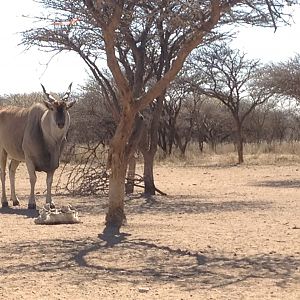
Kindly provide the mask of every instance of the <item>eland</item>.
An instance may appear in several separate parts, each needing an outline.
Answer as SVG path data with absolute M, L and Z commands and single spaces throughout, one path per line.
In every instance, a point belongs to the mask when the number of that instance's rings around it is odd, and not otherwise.
M 2 188 L 2 195 L 1 199 L 2 207 L 7 207 L 8 203 L 5 188 L 6 166 L 7 158 L 11 159 L 9 166 L 9 174 L 11 190 L 11 199 L 14 206 L 19 205 L 19 201 L 15 191 L 15 178 L 16 170 L 20 162 L 25 162 L 29 175 L 31 189 L 28 204 L 28 209 L 36 209 L 35 191 L 36 177 L 36 171 L 40 172 L 42 171 L 47 173 L 46 182 L 47 186 L 46 203 L 50 203 L 50 207 L 55 207 L 51 195 L 51 190 L 54 172 L 58 168 L 59 164 L 60 155 L 66 140 L 66 136 L 70 125 L 70 116 L 68 110 L 74 105 L 75 101 L 70 101 L 69 97 L 71 90 L 72 82 L 67 91 L 61 99 L 56 99 L 46 91 L 42 84 L 42 88 L 46 98 L 42 103 L 37 103 L 28 108 L 9 106 L 0 108 L 0 164 Z

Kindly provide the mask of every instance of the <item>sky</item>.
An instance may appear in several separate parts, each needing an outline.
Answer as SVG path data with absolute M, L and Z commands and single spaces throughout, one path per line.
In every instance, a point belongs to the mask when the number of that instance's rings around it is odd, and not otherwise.
M 24 52 L 24 47 L 18 45 L 21 40 L 20 32 L 28 28 L 32 27 L 32 20 L 22 17 L 25 15 L 40 15 L 40 9 L 37 4 L 32 0 L 22 0 L 16 5 L 16 1 L 6 1 L 0 12 L 0 38 L 1 42 L 0 51 L 0 95 L 23 93 L 37 92 L 41 91 L 40 82 L 46 87 L 47 91 L 58 92 L 64 92 L 67 88 L 70 82 L 73 82 L 73 89 L 77 89 L 88 79 L 88 71 L 84 63 L 79 56 L 71 52 L 55 56 L 47 66 L 52 54 L 41 52 L 33 48 Z M 300 7 L 293 12 L 294 23 L 290 26 L 278 28 L 275 33 L 273 29 L 267 28 L 249 27 L 241 27 L 233 45 L 247 53 L 249 58 L 261 59 L 264 63 L 281 61 L 289 58 L 300 52 Z
M 47 66 L 48 63 L 53 54 L 45 53 L 33 48 L 25 52 L 25 47 L 18 45 L 21 40 L 20 32 L 32 27 L 32 20 L 22 17 L 25 15 L 39 15 L 40 11 L 40 7 L 32 0 L 21 0 L 17 5 L 15 1 L 6 1 L 6 4 L 1 8 L 0 15 L 0 38 L 1 42 L 0 51 L 0 95 L 19 93 L 41 92 L 41 83 L 45 86 L 47 91 L 58 92 L 62 92 L 66 91 L 69 84 L 73 81 L 73 88 L 77 88 L 84 83 L 88 76 L 86 66 L 77 54 L 70 52 L 61 55 L 55 56 Z

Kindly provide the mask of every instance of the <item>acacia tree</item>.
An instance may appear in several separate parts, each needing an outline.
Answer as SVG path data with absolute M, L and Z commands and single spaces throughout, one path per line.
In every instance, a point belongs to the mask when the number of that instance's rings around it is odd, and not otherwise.
M 293 98 L 300 101 L 300 54 L 297 54 L 295 57 L 291 58 L 286 61 L 277 63 L 273 63 L 268 65 L 263 69 L 261 73 L 262 77 L 259 83 L 265 88 L 271 90 L 275 93 L 283 96 Z
M 106 106 L 105 98 L 102 90 L 92 77 L 81 89 L 80 93 L 78 96 L 79 100 L 73 110 L 72 115 L 71 133 L 70 135 L 75 143 L 83 144 L 100 142 L 104 146 L 108 145 L 110 140 L 113 135 L 115 128 L 115 124 L 109 111 Z
M 194 76 L 197 82 L 194 82 L 202 93 L 212 98 L 218 99 L 230 112 L 233 118 L 235 125 L 235 143 L 237 148 L 238 158 L 238 163 L 243 163 L 243 124 L 247 116 L 258 106 L 266 102 L 272 95 L 270 91 L 262 88 L 260 89 L 256 86 L 257 76 L 254 76 L 259 69 L 259 61 L 246 59 L 245 54 L 237 50 L 230 49 L 225 43 L 211 45 L 197 52 L 192 60 L 192 67 L 194 71 Z
M 247 140 L 247 142 L 251 142 L 255 143 L 260 144 L 270 135 L 272 130 L 266 126 L 267 123 L 273 113 L 275 108 L 278 103 L 277 99 L 272 98 L 271 100 L 261 105 L 251 112 L 245 122 L 244 126 L 244 130 Z
M 193 132 L 197 124 L 197 114 L 206 98 L 199 94 L 197 89 L 190 85 L 190 77 L 182 72 L 170 87 L 168 91 L 169 100 L 165 102 L 164 109 L 168 121 L 161 125 L 168 127 L 169 143 L 169 156 L 171 153 L 173 142 L 179 150 L 181 157 L 185 157 L 185 153 L 188 145 L 192 139 Z
M 216 101 L 211 101 L 214 99 L 210 99 L 210 101 L 203 103 L 201 111 L 199 111 L 199 118 L 201 121 L 202 131 L 206 141 L 212 151 L 216 153 L 217 151 L 217 144 L 224 142 L 225 140 L 229 138 L 232 132 L 232 119 L 230 118 L 230 114 L 226 110 L 224 106 Z
M 107 89 L 107 100 L 117 108 L 115 115 L 118 124 L 110 145 L 108 164 L 110 169 L 109 188 L 109 208 L 106 217 L 106 226 L 120 227 L 125 218 L 124 207 L 124 190 L 126 166 L 136 140 L 139 119 L 138 114 L 163 93 L 181 69 L 188 55 L 200 44 L 217 34 L 218 29 L 223 25 L 242 23 L 266 26 L 274 26 L 283 19 L 282 11 L 285 4 L 299 1 L 271 0 L 255 0 L 251 1 L 233 0 L 189 1 L 168 0 L 164 1 L 144 0 L 114 0 L 110 1 L 96 0 L 68 0 L 64 1 L 52 0 L 39 0 L 48 10 L 48 15 L 43 19 L 49 24 L 24 32 L 23 44 L 30 46 L 36 45 L 41 48 L 59 51 L 68 50 L 77 52 L 87 64 L 95 78 Z M 151 70 L 157 64 L 149 65 L 149 57 L 156 55 L 158 63 L 166 53 L 171 55 L 170 68 L 165 68 L 160 77 L 151 76 Z M 101 56 L 105 58 L 114 82 L 114 89 L 99 67 L 99 60 Z M 81 20 L 74 26 L 66 26 L 58 30 L 52 26 L 58 19 L 62 21 L 69 20 Z M 163 52 L 160 46 L 160 37 L 168 36 L 168 43 Z
M 191 142 L 193 129 L 195 125 L 195 107 L 198 101 L 195 99 L 195 95 L 193 94 L 189 94 L 186 100 L 187 102 L 191 101 L 192 106 L 187 105 L 183 105 L 183 107 L 180 111 L 179 117 L 176 123 L 175 132 L 175 139 L 176 145 L 180 151 L 180 155 L 182 158 L 185 157 L 186 150 L 189 143 Z

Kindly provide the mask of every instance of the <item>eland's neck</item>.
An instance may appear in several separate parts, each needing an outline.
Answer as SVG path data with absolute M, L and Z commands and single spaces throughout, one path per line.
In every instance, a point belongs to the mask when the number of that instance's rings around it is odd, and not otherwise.
M 41 127 L 45 141 L 51 148 L 61 144 L 61 143 L 66 137 L 67 132 L 69 128 L 70 120 L 69 114 L 70 113 L 66 112 L 66 117 L 65 124 L 63 128 L 59 128 L 55 122 L 53 116 L 51 115 L 52 111 L 46 111 L 43 115 L 41 119 Z

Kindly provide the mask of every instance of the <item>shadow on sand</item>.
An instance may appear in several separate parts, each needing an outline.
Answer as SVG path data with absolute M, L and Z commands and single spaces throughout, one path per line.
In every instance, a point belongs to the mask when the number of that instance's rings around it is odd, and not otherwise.
M 299 188 L 300 186 L 300 180 L 275 180 L 270 181 L 262 181 L 255 184 L 253 185 L 256 186 L 262 187 L 279 188 Z
M 34 218 L 38 216 L 38 211 L 34 209 L 28 209 L 17 207 L 6 207 L 4 208 L 0 208 L 0 215 L 18 215 L 25 216 L 29 218 Z
M 198 214 L 209 213 L 215 213 L 231 211 L 246 211 L 265 210 L 271 207 L 272 203 L 267 201 L 252 201 L 251 199 L 239 200 L 229 200 L 231 201 L 220 199 L 206 199 L 200 196 L 182 195 L 178 196 L 152 196 L 148 197 L 142 196 L 139 198 L 127 201 L 126 210 L 130 213 L 139 213 L 139 214 L 148 212 L 156 214 L 157 213 L 164 213 L 168 214 L 177 213 L 194 213 Z
M 105 230 L 98 238 L 90 239 L 83 238 L 75 240 L 67 239 L 50 239 L 46 240 L 8 243 L 0 246 L 0 250 L 3 254 L 0 258 L 0 279 L 6 276 L 15 274 L 19 277 L 30 276 L 31 272 L 40 272 L 42 277 L 45 272 L 52 272 L 53 277 L 62 275 L 62 271 L 69 283 L 78 284 L 101 278 L 107 282 L 129 282 L 133 284 L 142 283 L 155 283 L 172 282 L 186 290 L 193 290 L 201 288 L 213 288 L 244 283 L 251 284 L 253 279 L 265 280 L 273 280 L 277 286 L 282 288 L 291 283 L 295 283 L 299 281 L 300 258 L 295 256 L 286 256 L 278 254 L 269 254 L 243 255 L 239 256 L 233 253 L 222 253 L 212 248 L 204 250 L 194 251 L 176 248 L 146 239 L 136 238 L 130 234 L 110 231 Z M 3 261 L 9 261 L 10 268 L 1 267 Z M 18 255 L 22 255 L 23 263 L 18 262 Z M 24 264 L 24 257 L 29 259 Z
M 159 196 L 161 195 L 146 197 L 139 194 L 135 194 L 128 197 L 125 201 L 126 214 L 142 214 L 146 213 L 157 214 L 163 213 L 168 214 L 196 213 L 197 214 L 232 211 L 247 211 L 264 210 L 268 209 L 272 206 L 272 202 L 264 201 L 265 200 L 258 201 L 249 199 L 241 200 L 233 200 L 211 199 L 207 199 L 201 196 L 182 195 L 176 196 Z M 77 210 L 83 214 L 90 214 L 92 215 L 105 214 L 107 209 L 108 201 L 108 197 L 81 197 L 80 199 L 76 199 L 76 204 L 73 205 Z

